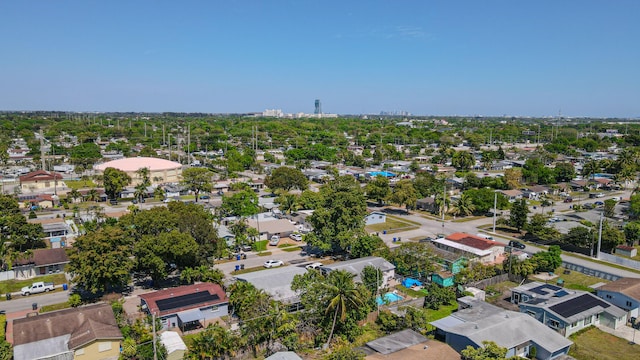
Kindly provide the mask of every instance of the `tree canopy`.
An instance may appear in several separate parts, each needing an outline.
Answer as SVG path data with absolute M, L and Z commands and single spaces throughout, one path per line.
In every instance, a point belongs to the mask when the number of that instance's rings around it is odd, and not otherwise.
M 111 199 L 117 199 L 122 191 L 126 186 L 130 184 L 132 180 L 130 176 L 125 172 L 115 168 L 109 167 L 104 170 L 103 176 L 103 180 L 105 192 L 109 197 Z
M 273 191 L 280 189 L 280 190 L 289 191 L 293 189 L 297 189 L 302 191 L 307 189 L 308 185 L 308 181 L 305 175 L 298 169 L 285 166 L 281 166 L 272 171 L 270 175 L 265 178 L 264 184 Z

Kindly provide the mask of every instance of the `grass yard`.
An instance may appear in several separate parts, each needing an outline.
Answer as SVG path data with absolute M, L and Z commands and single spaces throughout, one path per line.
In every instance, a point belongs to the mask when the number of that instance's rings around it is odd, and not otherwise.
M 604 279 L 592 276 L 587 275 L 576 271 L 571 271 L 570 274 L 563 274 L 564 268 L 558 268 L 555 273 L 560 277 L 558 278 L 553 279 L 554 284 L 560 278 L 564 281 L 564 287 L 569 288 L 567 289 L 581 290 L 593 292 L 595 290 L 589 287 L 590 286 L 602 282 L 606 283 L 610 281 Z M 540 281 L 539 279 L 535 281 Z
M 427 295 L 427 290 L 425 289 L 418 290 L 418 291 L 410 289 L 402 285 L 396 285 L 395 288 L 401 292 L 407 295 L 412 297 L 417 298 L 423 297 Z
M 569 355 L 574 357 L 578 360 L 633 360 L 640 359 L 640 345 L 630 345 L 627 340 L 612 335 L 593 327 L 572 336 L 570 338 L 574 343 L 569 351 Z
M 396 232 L 401 231 L 413 230 L 418 228 L 420 224 L 412 221 L 392 216 L 387 215 L 386 220 L 384 223 L 368 225 L 365 228 L 367 232 L 381 232 L 385 231 L 389 234 Z
M 89 180 L 64 180 L 65 184 L 71 189 L 76 189 L 76 190 L 84 188 L 94 188 L 97 186 L 93 181 Z
M 459 308 L 457 302 L 447 305 L 443 305 L 437 310 L 427 309 L 427 323 L 435 321 L 446 317 L 450 315 Z M 433 330 L 433 327 L 431 325 L 427 325 L 429 330 Z
M 64 274 L 53 274 L 51 275 L 46 275 L 31 279 L 23 280 L 9 280 L 0 282 L 0 294 L 12 292 L 19 292 L 23 287 L 28 286 L 35 282 L 41 281 L 46 282 L 53 282 L 56 286 L 67 282 L 66 278 Z
M 268 251 L 262 251 L 264 252 L 260 252 L 256 255 L 261 256 L 268 256 L 272 255 L 272 252 Z
M 250 273 L 258 271 L 274 269 L 280 267 L 270 268 L 266 268 L 263 266 L 256 266 L 258 267 L 244 268 L 246 269 L 236 270 L 232 271 L 233 276 L 234 275 Z
M 280 249 L 286 252 L 292 252 L 301 251 L 301 247 L 299 246 L 290 246 Z
M 261 251 L 265 251 L 267 248 L 268 240 L 259 240 L 261 241 L 256 241 L 253 246 L 254 250 L 255 250 L 259 252 Z
M 59 310 L 66 309 L 71 307 L 68 302 L 66 302 L 62 303 L 49 305 L 45 305 L 41 307 L 39 312 L 42 313 L 54 311 Z

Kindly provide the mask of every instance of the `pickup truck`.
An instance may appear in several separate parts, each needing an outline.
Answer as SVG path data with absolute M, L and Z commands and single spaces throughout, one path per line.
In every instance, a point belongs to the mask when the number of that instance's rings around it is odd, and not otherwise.
M 52 282 L 36 282 L 31 285 L 32 286 L 23 287 L 21 290 L 22 295 L 25 296 L 44 292 L 53 291 L 54 289 L 54 283 Z

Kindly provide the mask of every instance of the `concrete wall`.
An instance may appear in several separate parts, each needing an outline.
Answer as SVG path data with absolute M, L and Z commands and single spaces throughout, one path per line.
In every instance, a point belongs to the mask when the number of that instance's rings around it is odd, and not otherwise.
M 104 340 L 93 342 L 75 351 L 74 360 L 93 360 L 116 359 L 120 356 L 120 340 Z M 109 350 L 100 351 L 100 349 L 106 347 L 110 347 Z

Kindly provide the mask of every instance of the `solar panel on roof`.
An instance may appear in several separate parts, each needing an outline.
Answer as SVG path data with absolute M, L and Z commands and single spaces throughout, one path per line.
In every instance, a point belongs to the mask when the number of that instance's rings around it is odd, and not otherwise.
M 568 295 L 568 291 L 567 293 L 565 290 L 561 290 L 557 292 L 553 295 L 556 297 L 562 297 Z
M 544 284 L 529 290 L 530 291 L 536 293 L 536 294 L 545 295 L 551 292 L 553 292 L 563 289 L 560 287 L 549 284 Z
M 601 306 L 602 308 L 606 308 L 610 306 L 610 305 L 596 297 L 588 294 L 585 294 L 580 296 L 566 301 L 556 305 L 551 306 L 549 309 L 562 316 L 568 318 L 572 316 L 597 306 Z
M 216 294 L 211 294 L 207 291 L 201 291 L 203 292 L 198 292 L 160 300 L 156 301 L 159 310 L 162 311 L 180 308 L 203 303 L 211 301 L 219 300 L 219 296 Z

